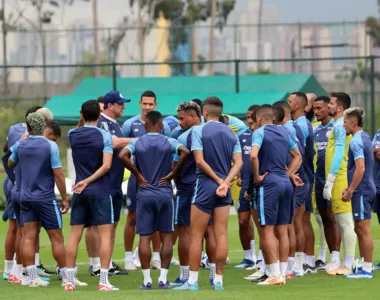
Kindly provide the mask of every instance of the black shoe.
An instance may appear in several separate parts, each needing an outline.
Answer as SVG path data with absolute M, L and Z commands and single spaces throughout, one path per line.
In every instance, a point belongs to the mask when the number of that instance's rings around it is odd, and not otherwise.
M 316 267 L 312 267 L 307 264 L 304 264 L 303 266 L 304 274 L 317 274 L 317 269 Z
M 51 271 L 47 269 L 41 264 L 38 266 L 36 267 L 38 268 L 42 271 L 47 274 L 51 274 L 49 275 L 54 274 L 56 273 L 53 271 Z
M 250 281 L 256 283 L 257 283 L 265 281 L 268 277 L 267 275 L 264 275 L 259 278 L 258 278 Z
M 326 268 L 326 264 L 321 260 L 317 260 L 315 263 L 315 265 L 318 271 L 319 270 L 323 270 L 323 272 Z
M 90 268 L 90 275 L 93 276 L 99 277 L 100 275 L 100 268 L 94 271 L 92 265 Z
M 129 274 L 128 271 L 127 271 L 114 263 L 113 261 L 112 263 L 112 267 L 113 268 L 109 269 L 109 274 L 110 276 L 115 275 L 127 275 Z

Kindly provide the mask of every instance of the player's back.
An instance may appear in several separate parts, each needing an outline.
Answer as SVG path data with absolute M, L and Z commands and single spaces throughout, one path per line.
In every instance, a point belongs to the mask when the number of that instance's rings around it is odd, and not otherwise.
M 20 139 L 27 131 L 27 127 L 25 123 L 18 123 L 14 125 L 12 125 L 9 129 L 7 138 L 8 144 L 8 149 L 10 149 L 16 142 L 20 140 Z
M 201 137 L 203 149 L 198 149 L 203 151 L 204 159 L 219 178 L 225 179 L 227 176 L 231 168 L 231 163 L 235 145 L 239 143 L 237 136 L 228 126 L 219 122 L 209 121 L 203 125 L 197 126 L 194 129 L 192 135 L 196 134 Z M 197 168 L 197 176 L 204 176 L 203 172 Z M 192 144 L 192 150 L 196 150 Z
M 257 140 L 261 139 L 261 145 L 257 144 L 260 148 L 259 155 L 258 154 L 260 168 L 259 173 L 262 175 L 268 172 L 268 174 L 265 178 L 265 181 L 275 182 L 278 181 L 288 181 L 289 178 L 286 172 L 289 148 L 289 140 L 291 139 L 286 128 L 282 126 L 272 125 L 264 125 L 254 132 L 252 140 L 253 140 L 252 147 L 256 145 Z
M 169 138 L 161 134 L 153 133 L 149 133 L 136 140 L 134 144 L 135 150 L 135 164 L 149 184 L 147 188 L 138 187 L 137 196 L 167 196 L 172 197 L 172 188 L 171 184 L 162 185 L 158 183 L 159 179 L 164 177 L 170 173 L 171 169 L 172 156 L 173 152 L 172 145 Z
M 193 193 L 196 180 L 196 165 L 192 151 L 189 155 L 184 163 L 181 169 L 180 181 L 179 182 L 177 188 L 180 193 L 186 192 Z M 178 142 L 185 146 L 191 151 L 192 140 L 192 131 L 194 127 L 193 127 L 180 134 L 178 138 Z M 176 161 L 178 158 L 176 155 Z
M 133 138 L 137 138 L 142 136 L 146 134 L 146 130 L 144 126 L 145 122 L 141 120 L 139 115 L 136 116 L 131 118 L 125 121 L 122 127 L 123 136 L 126 137 Z M 171 133 L 170 128 L 166 121 L 163 121 L 164 128 L 162 129 L 161 134 L 163 134 L 169 137 L 171 137 Z
M 68 134 L 69 139 L 72 151 L 73 162 L 75 167 L 76 177 L 75 184 L 93 175 L 103 164 L 103 152 L 113 153 L 112 148 L 112 138 L 110 134 L 98 127 L 85 125 L 85 126 L 71 130 Z M 84 195 L 110 195 L 110 174 L 108 171 L 106 174 L 88 186 L 82 193 Z
M 359 191 L 363 195 L 375 195 L 376 189 L 373 177 L 374 157 L 372 147 L 372 142 L 370 136 L 365 132 L 361 130 L 354 135 L 350 143 L 348 154 L 348 163 L 347 167 L 348 171 L 347 175 L 349 184 L 351 184 L 356 168 L 355 160 L 360 158 L 364 158 L 365 162 L 365 171 L 363 176 L 356 190 Z
M 305 174 L 307 177 L 308 181 L 313 182 L 314 172 L 314 166 L 313 162 L 315 153 L 314 145 L 314 141 L 313 128 L 309 120 L 307 120 L 305 116 L 303 116 L 294 121 L 295 124 L 299 126 L 301 130 L 304 137 L 304 146 L 303 165 Z M 299 134 L 297 137 L 300 138 Z
M 17 152 L 21 174 L 21 188 L 20 201 L 50 201 L 55 199 L 54 187 L 55 183 L 53 168 L 57 168 L 61 167 L 58 147 L 56 143 L 49 140 L 42 136 L 30 136 L 18 143 Z

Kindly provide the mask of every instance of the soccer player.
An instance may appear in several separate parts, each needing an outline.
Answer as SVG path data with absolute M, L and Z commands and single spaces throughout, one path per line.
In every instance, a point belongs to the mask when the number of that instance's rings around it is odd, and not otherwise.
M 330 98 L 326 96 L 321 96 L 315 99 L 313 107 L 317 120 L 321 122 L 314 130 L 315 141 L 317 150 L 317 155 L 315 181 L 315 195 L 317 208 L 322 219 L 324 232 L 331 256 L 332 260 L 338 258 L 339 258 L 340 244 L 341 241 L 339 229 L 336 222 L 334 214 L 332 210 L 331 201 L 326 200 L 323 196 L 323 191 L 326 179 L 325 168 L 325 163 L 326 149 L 329 135 L 333 129 L 334 119 L 329 114 L 328 105 L 330 102 Z M 321 259 L 326 256 L 324 255 L 316 262 L 316 266 L 322 269 L 325 261 Z
M 293 199 L 292 201 L 293 188 L 290 179 L 297 185 L 298 178 L 294 175 L 303 161 L 296 143 L 292 138 L 286 128 L 279 126 L 273 125 L 274 116 L 272 107 L 269 105 L 262 105 L 257 111 L 256 116 L 257 122 L 260 128 L 254 132 L 252 138 L 251 163 L 253 171 L 254 184 L 259 187 L 257 201 L 261 231 L 263 250 L 268 278 L 264 281 L 257 283 L 260 285 L 280 285 L 285 284 L 285 278 L 281 275 L 286 272 L 289 249 L 288 226 L 291 222 L 293 211 Z M 288 153 L 293 157 L 287 169 Z M 279 265 L 278 261 L 284 262 Z
M 125 260 L 125 266 L 126 270 L 136 270 L 136 266 L 140 266 L 138 259 L 133 259 L 132 251 L 135 234 L 136 220 L 136 188 L 137 190 L 136 178 L 132 173 L 128 181 L 127 196 L 127 204 L 128 214 L 124 232 Z M 142 93 L 139 103 L 141 110 L 141 114 L 125 121 L 122 127 L 123 136 L 129 138 L 135 138 L 140 137 L 146 133 L 144 125 L 147 119 L 146 118 L 147 114 L 155 109 L 158 105 L 155 93 L 151 91 L 146 91 Z M 155 234 L 153 238 L 153 260 L 152 269 L 160 269 L 160 246 L 159 235 Z M 169 125 L 165 122 L 163 122 L 164 126 L 161 133 L 168 137 L 171 137 L 171 133 Z M 138 249 L 136 249 L 135 253 L 138 253 Z
M 150 242 L 154 233 L 158 230 L 162 242 L 161 255 L 161 272 L 158 282 L 158 289 L 169 289 L 170 285 L 167 280 L 167 275 L 173 250 L 172 241 L 172 233 L 174 229 L 174 219 L 173 196 L 171 181 L 179 170 L 184 160 L 189 154 L 189 150 L 174 139 L 165 136 L 161 134 L 164 125 L 162 115 L 156 111 L 151 111 L 146 116 L 146 120 L 144 127 L 147 133 L 138 139 L 133 141 L 121 152 L 119 156 L 125 167 L 131 171 L 136 177 L 138 185 L 137 193 L 136 226 L 136 233 L 140 235 L 139 250 L 139 254 L 144 280 L 140 288 L 143 290 L 152 290 L 152 280 L 150 276 L 150 267 L 151 255 Z M 171 170 L 172 160 L 172 155 L 176 153 L 180 156 L 178 163 Z M 135 155 L 135 165 L 131 160 L 131 155 Z
M 302 180 L 304 184 L 303 186 L 296 189 L 296 207 L 294 223 L 296 234 L 296 247 L 295 260 L 293 272 L 295 276 L 303 276 L 305 272 L 314 274 L 316 272 L 314 255 L 314 234 L 310 219 L 310 212 L 312 212 L 312 201 L 311 197 L 314 180 L 314 166 L 313 161 L 315 153 L 314 146 L 314 139 L 312 126 L 305 116 L 305 108 L 307 105 L 307 98 L 305 94 L 301 92 L 295 92 L 290 95 L 288 99 L 288 103 L 291 109 L 292 117 L 296 126 L 298 126 L 302 130 L 296 130 L 298 140 L 302 142 L 305 148 L 302 165 L 305 176 Z M 304 264 L 304 257 L 306 254 L 306 261 Z
M 62 232 L 62 222 L 61 213 L 66 213 L 69 208 L 66 192 L 65 179 L 61 166 L 58 147 L 54 142 L 48 140 L 42 136 L 45 127 L 43 115 L 37 113 L 32 113 L 27 116 L 26 121 L 28 131 L 30 136 L 16 144 L 11 148 L 12 154 L 8 161 L 8 166 L 12 168 L 19 164 L 22 178 L 20 192 L 21 214 L 24 227 L 23 259 L 30 279 L 30 286 L 34 287 L 43 286 L 47 286 L 47 283 L 39 278 L 37 274 L 37 268 L 35 264 L 35 242 L 38 237 L 39 227 L 39 223 L 44 227 L 47 232 L 52 243 L 52 247 L 53 255 L 64 277 L 66 270 L 66 262 L 65 251 Z M 59 210 L 58 205 L 55 199 L 54 186 L 55 181 L 63 199 L 61 211 Z
M 253 105 L 248 108 L 246 116 L 248 126 L 245 131 L 238 134 L 240 144 L 242 151 L 243 167 L 238 178 L 237 184 L 241 187 L 238 203 L 239 233 L 240 240 L 243 248 L 245 257 L 241 263 L 234 268 L 246 268 L 255 266 L 256 262 L 256 258 L 254 234 L 253 221 L 252 223 L 250 208 L 250 202 L 244 198 L 244 193 L 248 188 L 250 179 L 252 175 L 252 171 L 250 163 L 250 158 L 252 138 L 252 134 L 253 132 L 251 128 L 254 122 L 252 117 L 254 110 L 258 108 L 258 105 Z
M 362 270 L 354 274 L 347 275 L 347 278 L 373 278 L 373 266 L 372 262 L 373 250 L 373 241 L 370 226 L 372 210 L 372 206 L 376 196 L 376 187 L 373 178 L 373 173 L 374 160 L 371 139 L 369 135 L 361 129 L 364 123 L 363 110 L 358 107 L 347 109 L 344 113 L 344 127 L 347 133 L 353 136 L 349 145 L 347 169 L 348 185 L 344 190 L 342 200 L 346 202 L 351 202 L 353 219 L 355 220 L 355 230 L 358 240 L 360 255 L 364 260 Z
M 216 274 L 213 286 L 214 290 L 223 290 L 223 273 L 228 251 L 227 231 L 229 211 L 232 201 L 229 189 L 232 180 L 240 170 L 242 166 L 242 160 L 240 144 L 238 138 L 230 128 L 218 122 L 223 110 L 223 103 L 218 97 L 209 97 L 204 102 L 203 113 L 206 124 L 195 127 L 192 132 L 192 149 L 197 166 L 197 181 L 191 209 L 190 263 L 189 280 L 181 286 L 181 290 L 199 290 L 198 283 L 198 276 L 199 262 L 201 258 L 203 236 L 211 215 L 213 216 L 213 225 L 216 241 Z M 231 161 L 233 162 L 232 168 Z
M 326 272 L 330 275 L 339 275 L 350 274 L 354 263 L 356 239 L 352 215 L 352 209 L 350 203 L 342 201 L 342 194 L 344 190 L 348 185 L 347 180 L 347 159 L 348 149 L 352 136 L 347 134 L 343 126 L 343 118 L 344 111 L 350 107 L 351 99 L 348 94 L 342 92 L 338 93 L 332 93 L 329 105 L 329 114 L 334 118 L 334 126 L 328 137 L 328 143 L 326 148 L 325 163 L 326 181 L 323 192 L 323 198 L 330 201 L 341 236 L 345 254 L 343 264 L 341 265 L 339 256 L 332 258 L 332 262 L 326 266 Z
M 81 109 L 81 114 L 84 121 L 84 126 L 69 131 L 68 135 L 72 151 L 73 160 L 76 173 L 76 181 L 73 190 L 74 195 L 72 202 L 71 218 L 70 222 L 71 228 L 70 236 L 67 248 L 67 282 L 65 286 L 65 291 L 71 291 L 75 290 L 75 264 L 77 256 L 79 243 L 85 226 L 97 226 L 97 230 L 99 234 L 99 248 L 101 268 L 100 273 L 100 281 L 98 287 L 98 291 L 111 291 L 118 290 L 109 283 L 108 278 L 109 268 L 112 252 L 112 239 L 114 219 L 114 215 L 113 200 L 111 194 L 112 185 L 110 183 L 112 173 L 107 173 L 111 168 L 113 155 L 112 142 L 112 136 L 107 132 L 97 127 L 100 116 L 100 105 L 94 100 L 90 100 L 82 104 Z M 90 157 L 87 153 L 91 153 Z
M 122 114 L 125 108 L 125 104 L 131 101 L 128 99 L 124 99 L 120 92 L 116 91 L 111 91 L 103 97 L 104 107 L 98 122 L 98 127 L 110 133 L 112 137 L 113 155 L 112 165 L 110 172 L 111 195 L 113 203 L 114 217 L 114 229 L 112 233 L 112 245 L 114 245 L 116 228 L 120 219 L 123 196 L 121 188 L 122 180 L 123 182 L 124 169 L 121 163 L 117 157 L 120 150 L 128 144 L 131 139 L 122 138 L 121 128 L 117 120 Z M 86 236 L 90 260 L 90 273 L 94 276 L 100 276 L 99 234 L 96 227 L 91 227 L 87 229 Z M 126 275 L 129 273 L 120 267 L 111 260 L 109 268 L 110 275 Z M 87 236 L 87 233 L 90 237 L 90 240 Z M 99 104 L 99 97 L 97 101 Z

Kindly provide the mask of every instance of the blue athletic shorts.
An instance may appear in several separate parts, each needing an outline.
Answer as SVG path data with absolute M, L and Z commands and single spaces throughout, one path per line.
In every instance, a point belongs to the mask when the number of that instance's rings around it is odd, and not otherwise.
M 3 188 L 4 193 L 6 198 L 7 203 L 8 217 L 9 220 L 16 220 L 16 217 L 11 200 L 11 192 L 13 188 L 13 184 L 9 177 L 6 177 L 4 181 Z
M 376 196 L 373 206 L 373 212 L 379 214 L 380 212 L 380 194 L 376 194 Z
M 11 201 L 12 207 L 16 217 L 17 222 L 20 227 L 23 227 L 23 223 L 21 215 L 21 209 L 20 196 L 20 192 L 16 190 L 16 187 L 14 187 L 11 192 Z
M 152 235 L 156 231 L 165 233 L 174 232 L 174 206 L 172 197 L 162 197 L 148 196 L 137 196 L 136 223 L 136 233 L 144 236 L 148 236 Z
M 111 195 L 112 199 L 114 214 L 114 222 L 118 222 L 120 220 L 121 212 L 123 201 L 123 195 L 122 191 L 119 191 Z
M 232 204 L 231 191 L 229 190 L 225 198 L 221 198 L 216 195 L 216 191 L 218 187 L 217 183 L 216 183 L 211 179 L 204 177 L 200 177 L 202 178 L 197 178 L 196 185 L 192 202 L 197 208 L 206 213 L 211 215 L 214 208 L 227 206 Z
M 352 210 L 353 217 L 355 221 L 360 220 L 364 220 L 371 219 L 372 209 L 376 196 L 375 194 L 371 195 L 370 194 L 366 195 L 364 195 L 359 192 L 355 192 L 352 196 L 351 202 Z
M 175 225 L 184 226 L 190 226 L 191 205 L 193 195 L 189 193 L 188 194 L 184 193 L 177 193 L 177 196 L 175 202 Z
M 74 194 L 72 201 L 71 216 L 70 225 L 85 225 L 85 227 L 100 225 L 114 224 L 114 219 L 113 200 L 111 196 L 94 196 L 78 194 Z
M 136 178 L 132 173 L 128 181 L 126 199 L 126 206 L 129 211 L 136 211 L 136 203 L 137 185 Z
M 249 212 L 251 207 L 251 203 L 244 198 L 244 193 L 245 193 L 247 189 L 246 187 L 242 187 L 240 191 L 239 197 L 238 208 L 238 213 L 247 212 Z
M 295 188 L 295 192 L 293 196 L 294 196 L 295 208 L 298 208 L 305 204 L 306 207 L 306 204 L 309 192 L 309 188 L 310 186 L 308 182 L 303 185 L 304 186 L 297 187 Z M 310 196 L 310 200 L 311 202 L 311 198 Z
M 56 200 L 52 200 L 50 201 L 21 201 L 21 216 L 23 224 L 31 222 L 40 222 L 41 226 L 48 230 L 54 230 L 62 228 L 62 220 L 61 213 Z

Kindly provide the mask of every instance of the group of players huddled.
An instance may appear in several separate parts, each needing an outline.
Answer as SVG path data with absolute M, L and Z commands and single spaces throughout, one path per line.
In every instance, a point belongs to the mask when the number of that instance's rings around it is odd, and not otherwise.
M 118 91 L 112 91 L 97 100 L 88 100 L 81 105 L 79 125 L 68 133 L 76 177 L 70 209 L 58 146 L 55 142 L 62 134 L 48 108 L 34 107 L 28 110 L 24 123 L 15 124 L 10 128 L 4 150 L 3 164 L 8 175 L 3 186 L 9 204 L 2 219 L 9 219 L 3 279 L 11 283 L 35 287 L 48 286 L 51 272 L 42 266 L 38 256 L 40 227 L 44 227 L 51 241 L 53 256 L 57 263 L 56 272 L 66 292 L 88 284 L 78 281 L 76 263 L 79 243 L 85 228 L 91 275 L 100 277 L 98 291 L 119 290 L 109 282 L 108 275 L 122 275 L 141 267 L 143 275 L 142 291 L 153 289 L 150 272 L 153 246 L 153 269 L 160 269 L 157 289 L 199 290 L 198 270 L 202 265 L 210 269 L 209 284 L 216 290 L 223 290 L 224 267 L 228 260 L 228 221 L 232 199 L 238 200 L 239 234 L 244 253 L 244 260 L 235 267 L 258 271 L 244 278 L 262 285 L 283 285 L 289 279 L 323 270 L 330 276 L 344 275 L 348 278 L 373 278 L 373 271 L 380 267 L 372 264 L 373 242 L 370 227 L 372 209 L 380 216 L 380 129 L 373 139 L 363 130 L 364 115 L 361 108 L 351 108 L 351 98 L 345 93 L 332 93 L 330 97 L 299 92 L 291 93 L 287 101 L 279 101 L 271 105 L 251 105 L 246 114 L 247 124 L 230 115 L 223 114 L 223 103 L 218 97 L 210 97 L 202 101 L 196 99 L 182 103 L 177 107 L 178 117 L 164 117 L 157 111 L 156 95 L 150 91 L 143 92 L 140 100 L 141 114 L 126 121 L 121 128 L 118 122 L 129 99 L 125 99 Z M 125 269 L 118 266 L 111 259 L 123 202 L 122 182 L 126 170 L 130 171 L 126 200 L 128 214 L 124 232 L 125 254 Z M 172 252 L 178 235 L 180 275 L 172 284 L 168 282 L 167 276 L 170 265 L 176 262 Z M 314 233 L 311 221 L 312 213 L 317 220 L 320 234 L 320 248 L 317 261 L 314 254 Z M 70 211 L 71 231 L 66 247 L 62 232 L 62 215 Z M 259 253 L 256 259 L 253 222 L 259 233 Z M 139 235 L 139 247 L 132 254 L 135 232 Z M 355 261 L 356 238 L 358 239 L 360 260 Z M 55 185 L 63 199 L 59 204 L 55 199 Z M 340 260 L 341 242 L 344 250 L 344 261 Z M 330 262 L 326 261 L 327 247 L 331 255 Z

